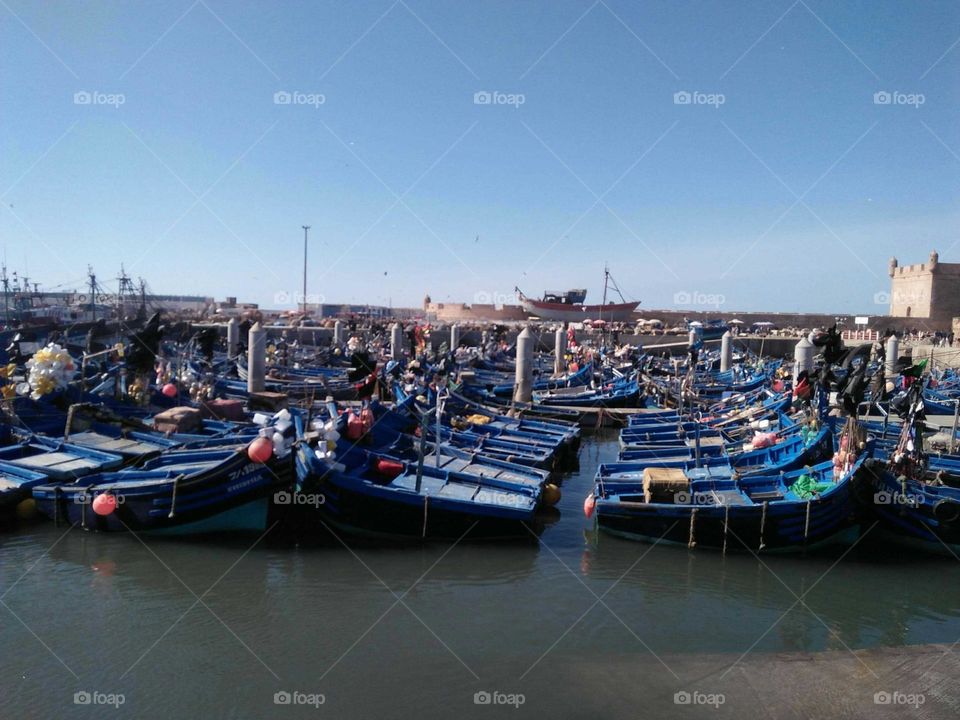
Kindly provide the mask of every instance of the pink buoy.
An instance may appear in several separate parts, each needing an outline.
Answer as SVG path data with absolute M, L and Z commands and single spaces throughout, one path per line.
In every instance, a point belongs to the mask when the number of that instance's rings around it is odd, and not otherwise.
M 256 463 L 265 463 L 272 457 L 274 450 L 273 442 L 269 438 L 259 437 L 249 445 L 247 453 L 250 460 Z
M 118 503 L 116 497 L 109 493 L 103 493 L 96 496 L 92 503 L 92 509 L 97 515 L 106 516 L 112 513 L 116 508 Z
M 177 394 L 177 387 L 172 383 L 167 383 L 162 387 L 161 391 L 163 395 L 169 398 L 174 398 Z
M 590 494 L 585 498 L 583 507 L 584 513 L 587 518 L 591 518 L 595 510 L 596 500 L 594 495 Z

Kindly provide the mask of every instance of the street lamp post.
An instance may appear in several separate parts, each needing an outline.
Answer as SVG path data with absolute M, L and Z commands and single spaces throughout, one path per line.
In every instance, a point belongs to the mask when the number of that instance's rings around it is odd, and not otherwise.
M 311 226 L 305 225 L 301 227 L 304 231 L 304 249 L 303 272 L 303 287 L 302 308 L 302 312 L 304 316 L 307 314 L 307 248 L 308 232 Z

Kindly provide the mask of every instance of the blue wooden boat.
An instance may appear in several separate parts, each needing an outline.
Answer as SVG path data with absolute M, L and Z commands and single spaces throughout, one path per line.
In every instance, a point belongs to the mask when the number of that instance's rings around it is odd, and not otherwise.
M 42 473 L 0 462 L 0 514 L 12 512 L 21 501 L 29 498 L 33 487 L 49 481 L 48 476 Z
M 0 461 L 9 466 L 40 473 L 55 482 L 71 482 L 78 478 L 92 473 L 119 468 L 123 463 L 123 456 L 35 435 L 32 435 L 26 439 L 4 447 L 0 447 Z
M 140 468 L 89 475 L 67 485 L 36 485 L 32 491 L 39 512 L 56 521 L 78 524 L 87 530 L 153 532 L 173 534 L 192 534 L 235 531 L 262 532 L 266 527 L 270 496 L 276 490 L 289 488 L 292 482 L 291 459 L 263 464 L 249 461 L 244 443 L 231 448 L 169 451 Z M 117 499 L 116 509 L 108 515 L 99 515 L 92 510 L 93 501 L 101 494 L 110 494 Z
M 858 487 L 857 498 L 865 515 L 864 523 L 875 522 L 884 536 L 892 541 L 934 553 L 956 555 L 960 549 L 960 463 L 953 456 L 931 457 L 924 449 L 925 412 L 926 400 L 918 383 L 908 390 L 908 406 L 896 445 L 886 444 L 875 461 L 864 465 L 857 477 Z
M 737 477 L 710 467 L 690 470 L 648 468 L 642 482 L 610 484 L 599 478 L 592 497 L 599 527 L 608 532 L 645 541 L 733 550 L 797 551 L 847 539 L 855 529 L 857 515 L 850 480 L 863 461 L 862 456 L 848 473 L 834 483 L 832 461 L 788 472 Z
M 505 479 L 466 474 L 404 461 L 390 461 L 354 444 L 338 443 L 336 465 L 320 459 L 303 436 L 303 419 L 295 415 L 298 437 L 302 438 L 296 451 L 297 497 L 303 499 L 289 503 L 290 509 L 310 517 L 315 525 L 324 522 L 348 532 L 366 535 L 409 538 L 458 538 L 467 533 L 472 537 L 528 537 L 540 499 L 540 489 L 527 482 L 513 483 Z

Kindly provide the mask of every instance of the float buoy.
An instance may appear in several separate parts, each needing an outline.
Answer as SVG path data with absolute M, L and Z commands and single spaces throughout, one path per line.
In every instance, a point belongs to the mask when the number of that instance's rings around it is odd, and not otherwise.
M 266 463 L 272 456 L 274 452 L 274 444 L 270 439 L 263 437 L 259 437 L 249 445 L 247 453 L 250 460 L 256 463 Z
M 92 503 L 92 509 L 97 515 L 106 516 L 114 512 L 118 504 L 116 497 L 109 493 L 101 493 L 95 497 Z
M 584 513 L 587 518 L 591 518 L 595 510 L 596 500 L 594 495 L 590 494 L 585 498 L 583 507 Z
M 543 486 L 543 491 L 542 495 L 544 503 L 548 506 L 555 506 L 561 498 L 561 492 L 558 486 L 552 483 L 548 483 Z

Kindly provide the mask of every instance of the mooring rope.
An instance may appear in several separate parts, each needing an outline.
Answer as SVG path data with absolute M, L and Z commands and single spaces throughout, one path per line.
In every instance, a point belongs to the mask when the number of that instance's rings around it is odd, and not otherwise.
M 722 553 L 725 555 L 727 547 L 728 520 L 729 516 L 729 505 L 725 505 L 724 525 L 723 546 Z
M 427 530 L 428 512 L 428 506 L 429 496 L 425 495 L 424 498 L 424 515 L 422 533 L 422 538 L 426 537 Z
M 767 513 L 769 501 L 765 500 L 763 503 L 761 520 L 760 533 L 760 541 L 758 550 L 761 551 L 764 549 L 765 545 L 764 539 L 765 525 L 767 517 Z
M 811 505 L 812 501 L 808 499 L 806 506 L 806 514 L 804 536 L 804 543 L 806 544 L 808 537 L 810 521 Z
M 690 522 L 690 527 L 688 543 L 688 548 L 693 548 L 696 546 L 695 535 L 695 521 L 697 512 L 697 508 L 695 507 L 691 509 Z

